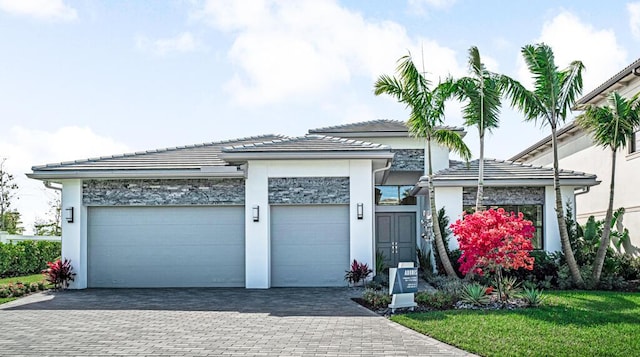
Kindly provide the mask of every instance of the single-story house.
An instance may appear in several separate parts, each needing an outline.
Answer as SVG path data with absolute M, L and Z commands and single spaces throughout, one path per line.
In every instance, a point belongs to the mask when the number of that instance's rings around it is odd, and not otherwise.
M 415 260 L 428 207 L 424 192 L 425 140 L 410 136 L 404 122 L 391 120 L 372 121 L 315 129 L 300 138 L 269 135 L 37 166 L 33 167 L 28 177 L 62 185 L 62 257 L 70 259 L 77 275 L 70 288 L 105 287 L 238 287 L 255 288 L 345 285 L 344 274 L 353 259 L 374 266 L 376 250 L 383 252 L 389 265 Z M 553 214 L 552 182 L 549 169 L 488 159 L 486 166 L 486 194 L 488 204 L 507 204 L 515 210 L 526 212 L 540 230 L 539 247 L 557 251 L 560 246 Z M 477 178 L 477 163 L 464 164 L 450 161 L 448 149 L 435 145 L 432 149 L 437 206 L 444 207 L 452 220 L 456 220 L 472 198 Z M 575 190 L 598 184 L 594 175 L 564 171 L 561 180 L 565 200 L 572 201 Z M 463 135 L 463 129 L 451 128 Z
M 588 194 L 576 196 L 576 218 L 583 223 L 592 215 L 597 219 L 604 219 L 608 203 L 609 196 L 611 161 L 611 152 L 609 148 L 603 148 L 594 144 L 592 136 L 573 121 L 557 131 L 558 143 L 559 166 L 563 168 L 594 173 L 602 180 L 602 184 L 592 188 Z M 640 168 L 640 127 L 627 141 L 627 146 L 618 152 L 616 158 L 616 176 L 614 208 L 625 207 L 623 226 L 629 230 L 631 243 L 635 246 L 640 246 L 640 192 L 637 188 L 636 178 Z M 608 94 L 614 91 L 629 99 L 640 92 L 640 57 L 577 101 L 577 110 L 587 105 L 607 106 Z M 547 136 L 511 158 L 513 161 L 549 167 L 553 165 L 553 153 L 551 143 L 551 137 Z

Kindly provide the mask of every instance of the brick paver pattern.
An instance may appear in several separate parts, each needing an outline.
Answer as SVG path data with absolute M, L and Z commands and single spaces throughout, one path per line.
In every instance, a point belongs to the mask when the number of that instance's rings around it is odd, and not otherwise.
M 369 311 L 350 300 L 353 290 L 344 288 L 306 288 L 257 290 L 235 289 L 93 289 L 73 291 L 39 293 L 0 306 L 0 355 L 15 356 L 236 356 L 469 356 L 470 354 L 403 327 Z

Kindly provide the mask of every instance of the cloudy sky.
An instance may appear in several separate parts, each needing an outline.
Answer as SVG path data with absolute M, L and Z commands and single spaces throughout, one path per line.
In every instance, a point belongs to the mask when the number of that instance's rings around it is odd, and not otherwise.
M 522 45 L 543 42 L 553 46 L 559 67 L 579 58 L 586 64 L 585 94 L 640 56 L 640 2 L 572 1 L 413 0 L 403 1 L 364 0 L 324 1 L 215 0 L 117 1 L 65 0 L 0 0 L 0 157 L 7 158 L 7 166 L 21 186 L 17 206 L 29 231 L 35 217 L 44 217 L 49 197 L 41 183 L 24 177 L 32 165 L 271 133 L 301 136 L 310 128 L 383 118 L 406 120 L 406 109 L 389 98 L 373 96 L 372 84 L 381 73 L 393 74 L 397 59 L 410 51 L 417 59 L 422 58 L 431 79 L 465 74 L 467 49 L 477 45 L 487 67 L 527 83 L 528 77 L 519 53 Z M 546 131 L 533 124 L 522 123 L 519 114 L 505 107 L 500 128 L 489 138 L 486 156 L 506 159 L 546 135 Z M 449 103 L 447 124 L 460 126 L 459 104 Z M 471 130 L 467 142 L 477 154 L 477 135 Z

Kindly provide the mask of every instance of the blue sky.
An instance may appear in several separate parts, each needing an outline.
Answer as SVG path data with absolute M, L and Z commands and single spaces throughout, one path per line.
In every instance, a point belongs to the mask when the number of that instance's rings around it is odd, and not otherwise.
M 403 1 L 267 1 L 249 0 L 227 1 L 171 0 L 167 1 L 0 0 L 0 114 L 3 129 L 0 133 L 0 157 L 6 157 L 9 170 L 15 174 L 21 187 L 16 207 L 22 212 L 27 229 L 36 217 L 44 217 L 48 195 L 40 184 L 23 176 L 32 165 L 104 155 L 213 141 L 267 133 L 302 135 L 310 128 L 382 118 L 406 120 L 406 110 L 390 98 L 373 96 L 372 84 L 381 73 L 393 74 L 397 59 L 410 51 L 418 60 L 423 48 L 425 66 L 433 81 L 449 74 L 456 76 L 466 74 L 466 56 L 469 46 L 477 45 L 488 67 L 527 83 L 528 77 L 518 52 L 523 45 L 543 41 L 553 46 L 560 67 L 577 58 L 586 64 L 584 94 L 638 58 L 640 41 L 640 2 L 415 0 Z M 487 141 L 487 157 L 508 158 L 548 133 L 534 124 L 522 123 L 520 116 L 505 104 L 501 126 Z M 447 124 L 460 126 L 459 104 L 451 101 L 447 111 Z M 470 129 L 467 142 L 477 153 L 477 135 Z

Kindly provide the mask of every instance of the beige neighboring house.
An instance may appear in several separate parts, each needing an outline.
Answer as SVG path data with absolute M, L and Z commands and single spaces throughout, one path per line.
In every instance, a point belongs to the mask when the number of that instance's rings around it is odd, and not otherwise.
M 559 164 L 561 169 L 581 171 L 596 174 L 601 184 L 576 192 L 576 218 L 583 223 L 591 214 L 598 219 L 604 219 L 608 202 L 610 183 L 611 156 L 610 149 L 596 146 L 589 134 L 572 122 L 558 131 L 558 144 Z M 625 207 L 625 212 L 622 225 L 629 230 L 632 244 L 640 247 L 640 191 L 637 184 L 640 171 L 640 129 L 639 127 L 624 149 L 620 150 L 616 159 L 616 174 L 614 208 Z M 579 100 L 577 104 L 578 109 L 590 104 L 601 106 L 607 104 L 607 95 L 615 90 L 628 99 L 640 92 L 640 59 L 638 59 Z M 512 161 L 544 166 L 553 166 L 553 155 L 550 135 L 511 158 Z

